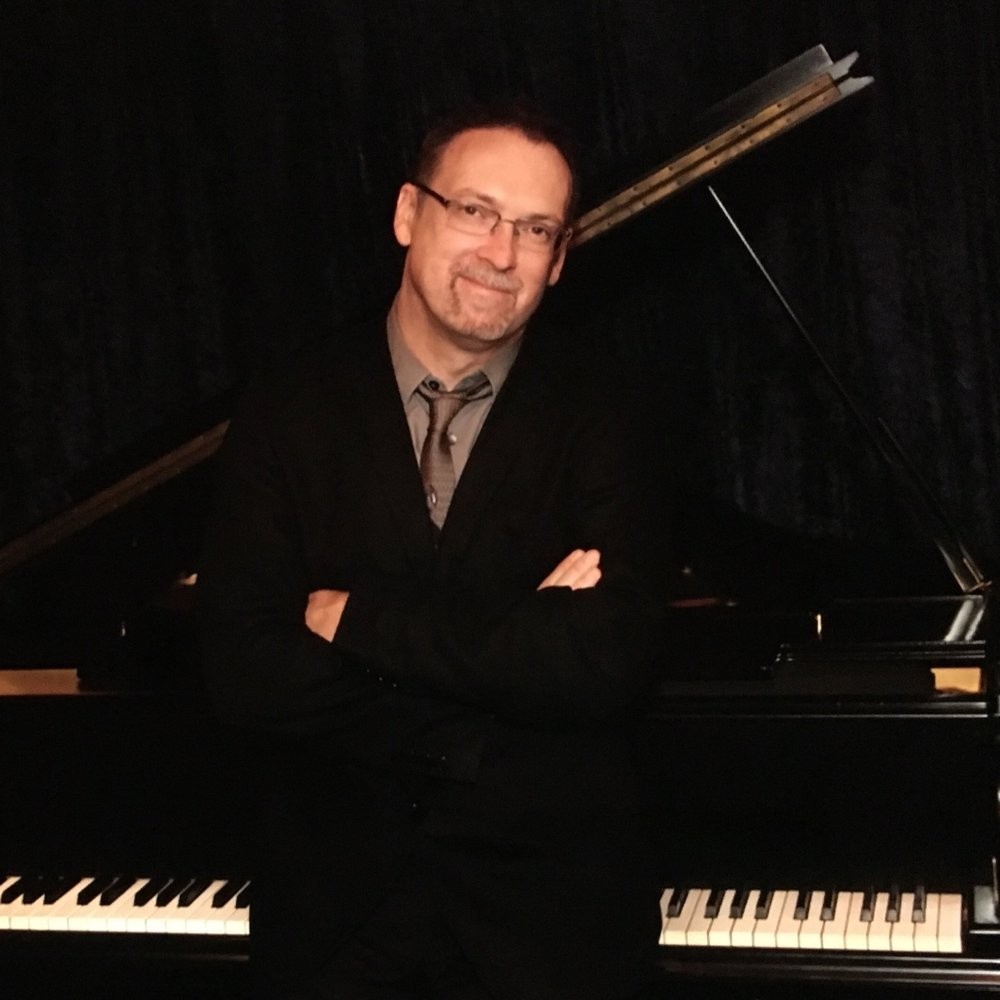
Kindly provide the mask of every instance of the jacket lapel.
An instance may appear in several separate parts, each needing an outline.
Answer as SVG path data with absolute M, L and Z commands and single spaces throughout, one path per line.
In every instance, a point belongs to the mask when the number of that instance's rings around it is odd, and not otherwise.
M 427 515 L 425 499 L 408 427 L 382 329 L 371 331 L 371 346 L 357 356 L 345 391 L 352 394 L 351 409 L 359 415 L 358 432 L 359 457 L 367 473 L 364 478 L 374 486 L 361 501 L 371 506 L 371 519 L 391 527 L 396 531 L 404 558 L 423 560 L 433 554 L 435 543 L 433 524 Z M 386 537 L 386 546 L 394 548 L 392 538 Z
M 539 359 L 531 357 L 525 345 L 486 418 L 458 484 L 440 539 L 441 556 L 446 557 L 463 550 L 486 513 L 498 490 L 518 465 L 544 453 L 544 437 L 548 424 L 544 418 L 551 381 L 545 379 L 537 363 Z

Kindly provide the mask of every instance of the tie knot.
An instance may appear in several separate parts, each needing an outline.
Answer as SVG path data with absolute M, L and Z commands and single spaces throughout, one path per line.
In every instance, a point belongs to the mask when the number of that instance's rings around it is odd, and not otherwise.
M 430 419 L 429 433 L 444 433 L 451 421 L 462 407 L 469 402 L 487 397 L 492 394 L 492 388 L 485 373 L 478 371 L 461 380 L 452 391 L 445 391 L 435 379 L 427 376 L 416 391 L 429 403 Z

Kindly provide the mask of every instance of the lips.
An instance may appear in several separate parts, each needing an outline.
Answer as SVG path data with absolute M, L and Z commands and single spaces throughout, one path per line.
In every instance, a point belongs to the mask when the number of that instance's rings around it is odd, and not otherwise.
M 455 271 L 455 277 L 464 279 L 471 284 L 479 288 L 489 291 L 503 294 L 516 295 L 520 287 L 520 283 L 502 275 L 466 268 L 462 268 Z
M 462 278 L 471 286 L 474 292 L 485 293 L 490 293 L 498 295 L 514 295 L 513 290 L 484 283 L 475 278 L 465 275 L 458 275 Z

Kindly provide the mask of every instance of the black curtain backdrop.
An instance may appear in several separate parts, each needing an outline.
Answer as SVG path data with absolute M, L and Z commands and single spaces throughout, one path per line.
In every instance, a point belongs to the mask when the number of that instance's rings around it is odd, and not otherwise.
M 874 75 L 874 85 L 721 174 L 714 183 L 833 366 L 868 410 L 888 423 L 986 564 L 1000 562 L 1000 402 L 1000 234 L 1000 5 L 994 0 L 737 0 L 694 3 L 669 0 L 378 0 L 368 4 L 313 0 L 37 1 L 4 4 L 0 66 L 0 540 L 9 539 L 225 414 L 251 371 L 305 345 L 354 315 L 385 307 L 402 259 L 389 227 L 394 196 L 427 123 L 466 100 L 529 95 L 569 123 L 582 145 L 585 208 L 679 151 L 699 111 L 821 42 L 835 59 L 859 49 L 854 75 Z M 686 193 L 577 252 L 546 307 L 573 332 L 654 371 L 671 428 L 671 462 L 692 509 L 744 516 L 768 531 L 900 552 L 931 550 L 901 511 L 890 482 L 701 188 Z

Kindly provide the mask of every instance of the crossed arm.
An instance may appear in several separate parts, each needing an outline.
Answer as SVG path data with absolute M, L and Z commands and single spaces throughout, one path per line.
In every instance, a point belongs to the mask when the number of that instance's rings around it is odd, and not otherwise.
M 593 588 L 601 580 L 600 553 L 597 549 L 584 550 L 576 549 L 567 555 L 539 585 L 538 590 L 554 587 L 567 587 L 573 590 Z M 319 589 L 310 593 L 305 613 L 305 621 L 308 628 L 323 639 L 333 641 L 349 596 L 348 590 Z

